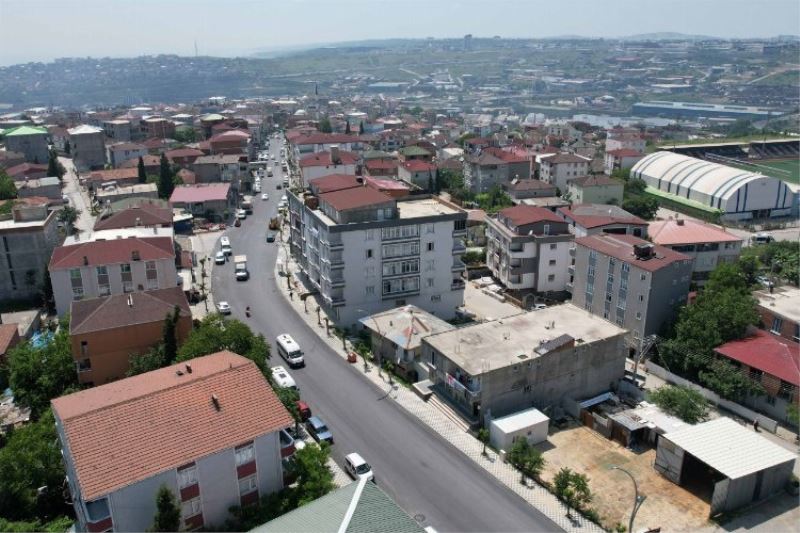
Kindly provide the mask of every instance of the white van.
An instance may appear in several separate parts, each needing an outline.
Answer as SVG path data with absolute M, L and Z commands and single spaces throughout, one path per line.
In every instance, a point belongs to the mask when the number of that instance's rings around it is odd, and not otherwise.
M 292 367 L 305 366 L 303 354 L 297 342 L 288 334 L 282 334 L 277 337 L 276 341 L 277 349 L 282 358 Z
M 293 389 L 297 390 L 296 384 L 294 380 L 288 372 L 281 366 L 271 367 L 272 377 L 275 382 L 279 387 Z
M 222 236 L 220 239 L 220 250 L 227 256 L 232 255 L 232 250 L 229 238 L 226 236 Z

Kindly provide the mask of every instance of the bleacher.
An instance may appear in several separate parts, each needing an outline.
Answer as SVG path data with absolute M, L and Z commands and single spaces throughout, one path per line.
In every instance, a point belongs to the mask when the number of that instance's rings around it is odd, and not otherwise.
M 717 156 L 730 159 L 738 159 L 747 160 L 747 154 L 744 150 L 744 145 L 738 143 L 732 144 L 695 145 L 679 146 L 669 150 L 684 155 L 701 159 L 709 159 L 709 156 Z
M 754 141 L 749 144 L 749 153 L 751 159 L 787 159 L 800 157 L 800 140 L 788 140 L 784 141 L 768 141 L 762 142 Z

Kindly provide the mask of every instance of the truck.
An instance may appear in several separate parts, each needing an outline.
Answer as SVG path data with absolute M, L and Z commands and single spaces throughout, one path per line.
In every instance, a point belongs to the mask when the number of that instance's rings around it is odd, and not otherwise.
M 234 258 L 235 272 L 235 276 L 237 281 L 246 281 L 249 277 L 249 272 L 247 268 L 247 259 L 246 255 L 235 255 Z

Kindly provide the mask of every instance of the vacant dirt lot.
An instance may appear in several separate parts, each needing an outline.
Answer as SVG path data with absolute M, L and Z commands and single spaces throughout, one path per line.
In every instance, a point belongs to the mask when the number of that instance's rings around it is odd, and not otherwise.
M 615 524 L 621 523 L 627 526 L 634 497 L 633 483 L 623 472 L 610 469 L 615 465 L 626 469 L 636 478 L 640 492 L 648 497 L 636 517 L 635 530 L 660 527 L 665 531 L 689 531 L 711 525 L 707 519 L 709 511 L 708 503 L 662 477 L 653 467 L 655 450 L 637 454 L 585 427 L 573 423 L 570 427 L 550 435 L 547 444 L 540 447 L 547 462 L 542 477 L 549 482 L 560 468 L 567 467 L 587 475 L 595 499 L 592 505 L 600 515 L 606 527 L 613 528 Z

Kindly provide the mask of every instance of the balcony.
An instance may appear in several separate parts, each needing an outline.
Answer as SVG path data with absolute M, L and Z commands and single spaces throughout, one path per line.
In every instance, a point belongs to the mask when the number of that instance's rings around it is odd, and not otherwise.
M 280 430 L 279 433 L 281 449 L 281 457 L 284 458 L 288 457 L 294 454 L 295 450 L 295 439 L 291 436 L 287 430 Z
M 452 232 L 453 237 L 465 237 L 467 233 L 467 232 L 466 228 L 462 229 L 454 229 L 453 234 Z
M 464 280 L 462 279 L 453 279 L 451 283 L 451 290 L 461 290 L 465 289 L 466 284 Z
M 462 254 L 466 252 L 466 248 L 462 241 L 458 240 L 460 241 L 455 241 L 452 250 L 453 255 L 457 254 Z
M 575 272 L 575 267 L 574 265 L 570 265 L 567 267 L 568 273 L 572 276 L 574 276 Z
M 343 287 L 345 284 L 345 279 L 342 277 L 334 277 L 329 280 L 331 285 L 331 287 Z
M 456 272 L 462 272 L 466 267 L 465 263 L 459 260 L 454 260 L 454 261 L 451 267 L 451 271 Z
M 576 249 L 575 247 L 571 247 L 569 250 L 569 255 L 574 258 L 576 254 Z

